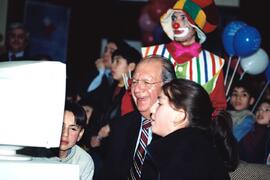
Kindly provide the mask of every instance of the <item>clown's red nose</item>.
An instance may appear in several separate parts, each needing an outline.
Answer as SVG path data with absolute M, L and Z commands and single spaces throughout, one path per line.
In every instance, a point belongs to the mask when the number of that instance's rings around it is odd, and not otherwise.
M 173 29 L 178 29 L 180 26 L 180 24 L 178 23 L 173 23 L 172 25 Z

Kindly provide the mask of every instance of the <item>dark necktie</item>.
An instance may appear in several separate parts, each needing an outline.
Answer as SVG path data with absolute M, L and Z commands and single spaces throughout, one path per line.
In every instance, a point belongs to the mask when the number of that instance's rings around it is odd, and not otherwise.
M 145 157 L 146 152 L 145 151 L 147 145 L 149 132 L 149 129 L 151 125 L 151 121 L 147 119 L 144 119 L 143 121 L 142 130 L 140 136 L 140 138 L 138 146 L 136 150 L 135 156 L 134 157 L 132 166 L 130 170 L 130 179 L 135 180 L 136 180 L 140 179 L 141 175 L 141 172 L 143 164 Z

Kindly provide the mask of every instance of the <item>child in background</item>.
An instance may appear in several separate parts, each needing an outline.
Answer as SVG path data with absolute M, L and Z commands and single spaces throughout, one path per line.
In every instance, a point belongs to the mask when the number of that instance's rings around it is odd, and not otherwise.
M 86 113 L 87 118 L 86 123 L 86 125 L 83 136 L 82 137 L 78 143 L 76 143 L 86 151 L 88 152 L 89 150 L 89 140 L 87 138 L 91 132 L 90 124 L 90 120 L 92 115 L 93 110 L 93 106 L 91 102 L 91 99 L 86 97 L 84 97 L 78 101 L 78 105 L 79 104 L 82 106 Z
M 131 105 L 132 98 L 125 100 L 127 101 L 123 101 L 123 96 L 126 94 L 127 96 L 131 95 L 126 93 L 128 89 L 129 84 L 128 83 L 128 79 L 130 79 L 133 72 L 135 68 L 137 63 L 141 60 L 141 54 L 134 48 L 128 45 L 119 47 L 119 48 L 113 52 L 112 56 L 111 73 L 115 84 L 111 101 L 109 106 L 106 111 L 99 113 L 97 109 L 94 108 L 90 123 L 90 128 L 92 132 L 89 135 L 86 139 L 89 142 L 90 148 L 89 152 L 93 158 L 96 166 L 94 177 L 94 179 L 99 179 L 99 175 L 101 174 L 100 170 L 102 166 L 105 155 L 107 145 L 107 141 L 110 131 L 110 127 L 113 122 L 118 119 L 122 116 L 123 109 L 122 108 L 123 102 L 129 101 Z
M 134 48 L 128 45 L 127 46 L 119 48 L 114 52 L 112 56 L 113 60 L 112 61 L 111 70 L 112 76 L 116 84 L 113 95 L 111 105 L 99 120 L 99 125 L 98 130 L 96 136 L 93 136 L 91 140 L 91 147 L 95 147 L 99 146 L 100 140 L 108 136 L 109 134 L 110 129 L 109 124 L 113 122 L 114 119 L 118 119 L 122 114 L 121 113 L 121 108 L 122 98 L 128 88 L 128 81 L 131 77 L 131 75 L 135 68 L 137 63 L 141 60 L 141 56 L 139 52 Z
M 240 80 L 233 84 L 231 92 L 229 105 L 231 106 L 232 110 L 228 110 L 232 117 L 233 123 L 233 133 L 238 142 L 251 130 L 255 121 L 255 119 L 254 115 L 249 109 L 253 104 L 255 100 L 252 88 L 250 84 L 246 81 Z
M 79 104 L 82 106 L 86 113 L 87 118 L 86 122 L 86 126 L 89 124 L 93 110 L 93 107 L 91 103 L 91 102 L 92 101 L 87 98 L 83 98 L 79 100 L 78 103 Z
M 240 159 L 251 163 L 258 163 L 267 164 L 267 158 L 270 152 L 270 100 L 265 99 L 263 100 L 262 100 L 256 112 L 256 121 L 253 128 L 245 135 L 239 143 L 239 149 Z

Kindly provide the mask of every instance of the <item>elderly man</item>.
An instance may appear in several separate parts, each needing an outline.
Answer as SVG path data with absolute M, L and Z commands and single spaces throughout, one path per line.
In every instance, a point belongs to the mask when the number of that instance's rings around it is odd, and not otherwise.
M 168 59 L 157 56 L 151 56 L 143 59 L 137 66 L 134 73 L 132 81 L 131 90 L 133 99 L 137 108 L 137 110 L 127 114 L 120 119 L 115 121 L 111 128 L 110 141 L 107 156 L 104 167 L 103 175 L 102 179 L 138 179 L 141 177 L 144 168 L 149 168 L 151 167 L 144 163 L 146 145 L 150 143 L 152 139 L 155 139 L 149 127 L 150 123 L 150 107 L 156 102 L 161 90 L 161 88 L 164 83 L 176 78 L 173 66 Z

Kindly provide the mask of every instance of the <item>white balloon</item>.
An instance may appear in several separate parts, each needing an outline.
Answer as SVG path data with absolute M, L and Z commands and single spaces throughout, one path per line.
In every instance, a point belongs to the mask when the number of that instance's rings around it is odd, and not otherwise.
M 246 57 L 241 58 L 240 63 L 241 66 L 244 71 L 245 72 L 252 75 L 256 75 L 261 73 L 264 72 L 268 65 L 269 59 L 267 54 L 261 47 L 260 49 L 251 55 Z

